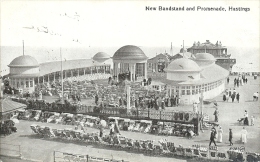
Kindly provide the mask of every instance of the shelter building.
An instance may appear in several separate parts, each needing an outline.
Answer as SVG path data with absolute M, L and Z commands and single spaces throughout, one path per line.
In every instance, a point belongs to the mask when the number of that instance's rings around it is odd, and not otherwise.
M 229 73 L 227 70 L 215 64 L 215 59 L 213 55 L 206 53 L 197 53 L 195 59 L 180 58 L 175 60 L 171 62 L 166 70 L 166 79 L 161 81 L 167 85 L 167 92 L 169 96 L 178 96 L 180 104 L 188 105 L 195 102 L 199 102 L 203 94 L 203 99 L 211 99 L 215 97 L 221 93 L 225 90 L 225 79 L 228 77 Z
M 86 75 L 103 74 L 107 74 L 106 76 L 110 76 L 112 60 L 108 54 L 100 52 L 94 55 L 93 59 L 84 59 L 70 60 L 47 62 L 39 64 L 35 58 L 31 56 L 27 55 L 23 55 L 16 58 L 8 65 L 10 68 L 10 73 L 7 75 L 10 79 L 10 86 L 14 88 L 22 91 L 22 93 L 28 92 L 31 93 L 35 91 L 35 85 L 39 83 L 61 81 L 61 71 L 63 71 L 63 79 L 73 77 L 77 77 Z

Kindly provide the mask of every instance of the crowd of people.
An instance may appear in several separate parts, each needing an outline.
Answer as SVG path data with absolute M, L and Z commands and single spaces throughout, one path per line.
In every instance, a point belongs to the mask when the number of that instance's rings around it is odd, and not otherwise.
M 240 94 L 237 92 L 236 91 L 235 87 L 232 92 L 232 90 L 230 87 L 229 91 L 227 88 L 225 91 L 223 95 L 223 101 L 225 102 L 229 102 L 229 101 L 231 97 L 231 101 L 234 102 L 235 100 L 236 98 L 236 100 L 239 104 L 240 98 Z

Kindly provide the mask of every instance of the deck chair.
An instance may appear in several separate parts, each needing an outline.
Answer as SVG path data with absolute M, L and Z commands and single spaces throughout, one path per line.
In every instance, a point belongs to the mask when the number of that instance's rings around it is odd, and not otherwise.
M 185 148 L 185 156 L 188 157 L 194 157 L 193 149 L 191 148 Z
M 137 139 L 134 143 L 134 148 L 138 153 L 139 151 L 141 146 L 141 142 L 138 140 Z
M 148 144 L 146 153 L 150 155 L 151 156 L 154 150 L 154 143 L 151 139 L 149 142 L 148 140 Z
M 178 156 L 185 156 L 185 149 L 181 147 L 176 147 L 176 152 L 174 153 Z
M 167 142 L 167 146 L 170 152 L 173 154 L 175 153 L 175 147 L 173 142 Z
M 75 131 L 75 135 L 77 140 L 83 140 L 83 137 L 81 133 L 83 132 L 79 131 Z
M 208 158 L 208 149 L 206 148 L 200 147 L 200 152 L 201 158 L 206 159 Z
M 132 139 L 126 139 L 126 147 L 127 149 L 132 150 L 134 146 L 134 140 Z
M 118 136 L 115 136 L 113 139 L 113 147 L 116 148 L 120 148 L 120 141 Z
M 66 139 L 72 139 L 71 134 L 70 133 L 71 129 L 67 129 L 69 128 L 63 130 L 63 131 L 65 135 Z
M 217 152 L 218 161 L 219 160 L 225 160 L 227 158 L 225 153 L 219 152 Z
M 154 145 L 154 153 L 153 151 L 154 155 L 161 155 L 163 151 L 162 146 L 160 145 Z
M 165 142 L 161 143 L 160 143 L 162 147 L 162 151 L 163 149 L 162 154 L 169 155 L 170 152 L 167 146 L 167 143 Z
M 126 138 L 121 136 L 120 138 L 119 136 L 120 146 L 122 148 L 126 148 L 127 146 L 126 142 L 127 144 Z
M 37 129 L 37 125 L 33 124 L 29 127 L 31 128 L 33 133 L 38 134 L 39 134 L 38 130 Z

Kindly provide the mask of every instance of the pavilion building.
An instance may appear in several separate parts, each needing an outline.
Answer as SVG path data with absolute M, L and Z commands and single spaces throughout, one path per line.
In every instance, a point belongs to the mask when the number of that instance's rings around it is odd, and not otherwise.
M 231 56 L 231 54 L 228 54 L 228 52 L 227 47 L 223 46 L 221 42 L 222 41 L 218 41 L 214 44 L 212 43 L 208 40 L 205 41 L 207 42 L 201 43 L 198 41 L 199 42 L 194 42 L 193 46 L 187 49 L 187 51 L 195 55 L 195 54 L 200 53 L 209 53 L 213 55 L 216 59 L 216 64 L 230 71 L 231 71 L 232 67 L 236 62 L 236 59 L 232 59 Z
M 20 88 L 21 88 L 23 92 L 27 92 L 32 93 L 34 90 L 35 85 L 35 81 L 34 78 L 37 78 L 39 75 L 40 70 L 39 69 L 39 64 L 36 59 L 28 55 L 23 55 L 16 58 L 8 65 L 10 68 L 9 79 L 10 77 L 10 82 L 11 87 Z
M 119 75 L 120 74 L 130 74 L 130 81 L 134 81 L 142 79 L 147 79 L 147 62 L 148 58 L 140 48 L 136 46 L 131 45 L 127 45 L 118 49 L 115 53 L 112 58 L 113 60 L 113 71 L 114 79 L 115 77 L 118 81 Z
M 196 58 L 192 59 L 182 58 L 177 59 L 171 62 L 166 70 L 166 78 L 162 82 L 166 84 L 167 88 L 167 92 L 169 96 L 178 96 L 180 104 L 187 105 L 191 104 L 195 102 L 199 102 L 203 92 L 203 99 L 211 99 L 215 97 L 221 93 L 225 90 L 225 81 L 229 74 L 229 71 L 215 64 L 216 60 L 213 55 L 206 53 L 197 53 Z
M 164 53 L 159 54 L 152 58 L 148 59 L 148 72 L 153 72 L 157 73 L 157 72 L 161 73 L 165 72 L 164 69 L 167 69 L 168 65 L 174 60 L 181 58 L 195 58 L 195 56 L 191 53 L 186 51 L 188 50 L 186 49 L 181 48 L 180 52 L 172 56 L 166 52 Z

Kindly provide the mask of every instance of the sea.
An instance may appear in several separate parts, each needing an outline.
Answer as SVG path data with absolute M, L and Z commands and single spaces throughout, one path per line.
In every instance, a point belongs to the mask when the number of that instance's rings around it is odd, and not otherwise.
M 9 73 L 9 67 L 6 65 L 9 65 L 13 59 L 24 54 L 24 55 L 28 55 L 32 56 L 40 63 L 55 61 L 60 60 L 62 55 L 63 60 L 84 59 L 89 59 L 93 57 L 96 53 L 100 52 L 104 52 L 112 57 L 114 54 L 120 47 L 65 47 L 59 48 L 61 47 L 52 47 L 50 46 L 46 47 L 40 46 L 42 47 L 31 47 L 25 46 L 23 51 L 23 46 L 1 46 L 1 53 L 0 58 L 1 62 L 1 77 Z M 227 54 L 231 54 L 231 58 L 235 58 L 238 64 L 245 64 L 245 65 L 249 63 L 254 65 L 259 66 L 260 58 L 260 54 L 259 47 L 245 47 L 241 46 L 237 47 L 233 46 L 227 46 Z M 180 52 L 180 47 L 172 47 L 172 53 L 169 47 L 159 47 L 139 46 L 150 59 L 160 53 L 168 53 L 174 55 Z

